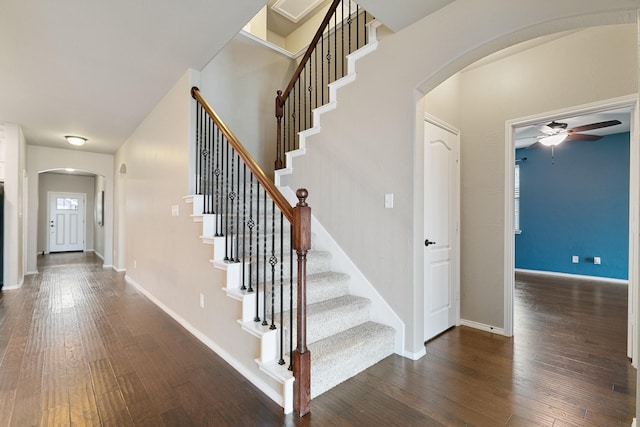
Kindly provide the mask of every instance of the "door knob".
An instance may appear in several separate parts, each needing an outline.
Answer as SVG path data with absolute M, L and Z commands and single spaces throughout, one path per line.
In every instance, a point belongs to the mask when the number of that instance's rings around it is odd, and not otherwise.
M 433 245 L 437 243 L 433 241 L 429 241 L 427 238 L 425 241 L 425 246 Z

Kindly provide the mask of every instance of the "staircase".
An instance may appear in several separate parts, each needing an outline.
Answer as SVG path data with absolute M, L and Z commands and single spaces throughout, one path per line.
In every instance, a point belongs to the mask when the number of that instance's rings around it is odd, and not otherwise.
M 370 320 L 370 300 L 349 294 L 349 274 L 332 271 L 332 254 L 315 247 L 307 254 L 307 341 L 311 356 L 311 398 L 316 397 L 388 356 L 394 353 L 395 329 Z M 261 370 L 283 384 L 285 407 L 285 412 L 292 412 L 292 390 L 293 378 L 289 366 L 288 353 L 284 365 L 279 365 L 277 350 L 280 344 L 278 330 L 254 321 L 254 309 L 256 302 L 265 300 L 264 292 L 250 292 L 241 289 L 242 263 L 225 261 L 225 237 L 214 236 L 212 224 L 219 218 L 211 214 L 203 214 L 203 195 L 195 195 L 193 199 L 193 220 L 203 224 L 202 243 L 212 246 L 212 267 L 226 271 L 226 284 L 224 290 L 233 303 L 240 304 L 243 315 L 238 321 L 240 327 L 260 340 L 260 353 L 256 360 Z M 282 314 L 285 343 L 296 334 L 296 325 L 291 326 L 289 313 Z M 287 301 L 291 295 L 289 289 L 284 288 L 282 298 Z M 291 269 L 284 269 L 284 279 L 291 277 Z M 266 301 L 272 299 L 271 290 L 267 289 Z M 264 289 L 262 279 L 258 278 L 260 289 Z M 280 319 L 280 312 L 275 312 L 275 318 Z M 294 287 L 293 294 L 294 301 L 297 295 Z M 274 298 L 281 298 L 277 290 Z M 266 231 L 278 233 L 278 229 Z
M 336 107 L 336 90 L 354 80 L 356 59 L 375 49 L 377 23 L 353 2 L 334 0 L 288 86 L 276 96 L 277 137 L 276 185 L 265 174 L 195 87 L 191 94 L 197 100 L 196 125 L 195 195 L 191 197 L 194 221 L 202 222 L 202 242 L 212 246 L 212 266 L 225 272 L 224 291 L 239 307 L 239 327 L 259 340 L 255 357 L 258 368 L 281 385 L 282 402 L 286 413 L 294 411 L 301 416 L 309 412 L 312 399 L 399 350 L 403 339 L 404 326 L 386 303 L 319 224 L 311 216 L 311 208 L 306 204 L 307 190 L 299 189 L 293 198 L 288 187 L 278 188 L 280 175 L 292 173 L 292 157 L 304 154 L 305 138 L 318 132 L 320 115 Z M 372 320 L 377 318 L 393 327 Z M 346 271 L 354 273 L 354 282 Z M 321 233 L 318 240 L 313 231 Z

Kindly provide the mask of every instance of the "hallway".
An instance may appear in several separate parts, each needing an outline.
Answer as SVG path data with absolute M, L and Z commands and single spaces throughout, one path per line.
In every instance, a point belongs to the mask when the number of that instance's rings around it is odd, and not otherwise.
M 71 253 L 39 256 L 39 274 L 29 277 L 21 290 L 0 292 L 0 426 L 52 425 L 247 426 L 299 425 L 304 426 L 437 426 L 441 425 L 512 426 L 629 426 L 635 410 L 635 372 L 626 358 L 626 286 L 574 281 L 560 284 L 523 277 L 516 282 L 516 337 L 511 339 L 463 327 L 456 328 L 427 344 L 427 356 L 416 362 L 394 355 L 313 401 L 311 415 L 302 419 L 283 415 L 282 409 L 123 280 L 123 275 L 101 267 L 101 260 L 91 254 Z

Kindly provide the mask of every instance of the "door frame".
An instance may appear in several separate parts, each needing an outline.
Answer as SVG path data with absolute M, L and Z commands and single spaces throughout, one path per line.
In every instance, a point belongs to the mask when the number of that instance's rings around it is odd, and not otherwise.
M 61 191 L 47 191 L 47 218 L 46 225 L 47 223 L 46 242 L 46 248 L 44 252 L 46 254 L 50 254 L 50 236 L 49 223 L 51 216 L 51 198 L 52 194 L 59 194 L 79 196 L 82 198 L 84 207 L 83 208 L 83 216 L 82 218 L 83 222 L 82 226 L 83 230 L 83 238 L 82 251 L 85 253 L 86 249 L 87 220 L 86 222 L 87 214 L 87 202 L 86 204 L 87 197 L 87 193 L 81 193 Z
M 540 114 L 506 121 L 505 126 L 505 161 L 505 205 L 504 250 L 505 254 L 504 273 L 504 335 L 513 336 L 514 313 L 515 259 L 515 237 L 513 227 L 513 200 L 514 186 L 513 177 L 515 165 L 515 128 L 552 120 L 560 116 L 581 115 L 601 112 L 628 107 L 631 111 L 629 164 L 630 168 L 629 181 L 629 227 L 628 322 L 627 356 L 632 359 L 633 366 L 637 368 L 638 350 L 638 345 L 636 341 L 638 320 L 638 296 L 639 264 L 637 260 L 639 252 L 638 225 L 640 217 L 640 146 L 638 142 L 640 119 L 639 113 L 638 94 L 634 94 Z
M 460 294 L 460 275 L 460 253 L 461 249 L 460 244 L 461 229 L 460 231 L 461 197 L 461 170 L 462 166 L 460 153 L 461 149 L 461 134 L 460 130 L 444 121 L 428 113 L 424 113 L 423 124 L 427 122 L 455 135 L 458 139 L 458 150 L 456 160 L 457 166 L 456 181 L 454 185 L 455 211 L 455 220 L 456 232 L 453 239 L 455 247 L 452 251 L 452 262 L 454 266 L 452 273 L 454 293 L 455 326 L 461 325 Z M 423 320 L 427 309 L 424 305 L 425 298 L 423 294 Z M 422 192 L 424 196 L 426 190 L 424 187 L 424 178 L 423 176 L 422 187 Z M 423 264 L 423 287 L 426 271 L 425 267 Z M 425 135 L 423 134 L 421 143 L 424 147 L 425 141 Z M 424 225 L 426 212 L 423 211 L 423 216 L 422 221 Z M 426 166 L 424 163 L 424 153 L 423 156 L 423 171 Z M 422 200 L 423 206 L 425 201 L 423 196 Z M 423 324 L 423 338 L 424 336 L 424 326 Z M 423 235 L 426 231 L 427 230 L 423 230 Z M 424 265 L 424 256 L 422 260 Z M 423 293 L 426 294 L 426 288 Z

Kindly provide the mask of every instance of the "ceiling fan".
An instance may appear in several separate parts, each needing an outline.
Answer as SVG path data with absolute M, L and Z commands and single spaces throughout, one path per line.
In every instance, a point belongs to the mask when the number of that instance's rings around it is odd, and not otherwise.
M 567 123 L 554 121 L 541 127 L 540 130 L 543 135 L 535 137 L 539 143 L 549 146 L 554 146 L 559 144 L 566 140 L 574 140 L 595 141 L 601 139 L 603 136 L 582 133 L 582 132 L 609 127 L 621 124 L 620 120 L 612 120 L 600 122 L 569 128 Z

